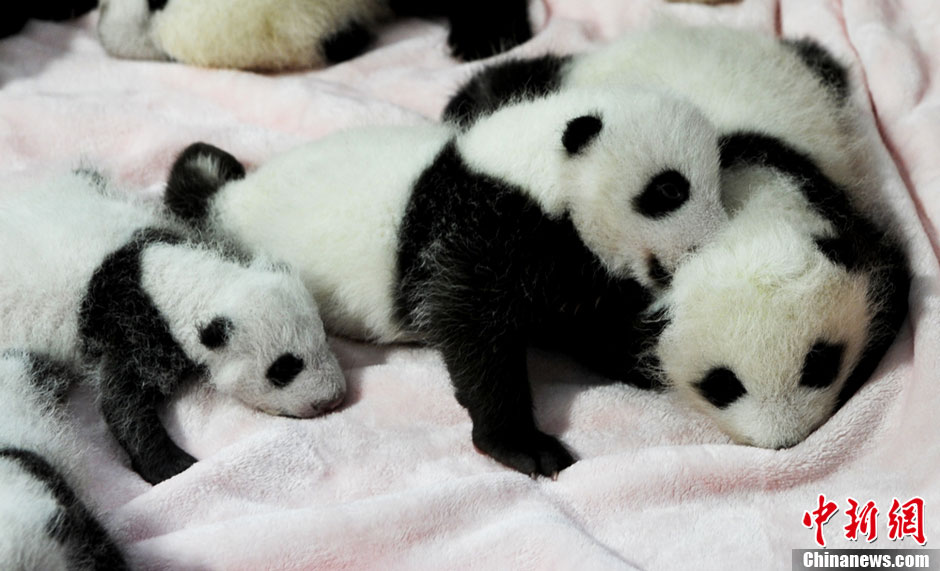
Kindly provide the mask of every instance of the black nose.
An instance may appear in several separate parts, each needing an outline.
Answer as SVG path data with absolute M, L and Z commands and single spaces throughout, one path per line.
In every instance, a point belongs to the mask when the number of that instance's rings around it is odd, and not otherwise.
M 267 371 L 266 376 L 275 387 L 282 388 L 290 384 L 294 379 L 304 368 L 304 363 L 303 359 L 294 355 L 289 353 L 285 353 L 276 359 L 270 366 Z

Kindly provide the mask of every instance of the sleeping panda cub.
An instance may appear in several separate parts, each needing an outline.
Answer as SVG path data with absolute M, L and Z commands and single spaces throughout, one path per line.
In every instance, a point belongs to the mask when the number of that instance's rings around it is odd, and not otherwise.
M 526 0 L 490 0 L 473 2 L 462 0 L 440 3 L 423 0 L 101 0 L 98 27 L 99 38 L 107 51 L 114 56 L 134 59 L 173 60 L 198 66 L 273 71 L 318 67 L 354 57 L 368 47 L 379 24 L 394 16 L 447 17 L 450 25 L 448 43 L 454 55 L 466 59 L 487 57 L 528 40 L 532 36 Z
M 621 324 L 635 317 L 688 251 L 703 244 L 728 218 L 719 199 L 717 137 L 711 124 L 686 102 L 660 92 L 638 89 L 603 92 L 576 92 L 504 108 L 460 134 L 445 125 L 373 128 L 342 132 L 276 157 L 253 173 L 222 185 L 213 164 L 235 173 L 238 161 L 223 151 L 198 143 L 181 154 L 169 177 L 165 203 L 179 216 L 222 233 L 252 251 L 266 252 L 295 266 L 317 301 L 328 328 L 344 335 L 385 342 L 417 339 L 441 350 L 459 401 L 470 412 L 477 449 L 526 474 L 553 475 L 575 461 L 557 440 L 536 427 L 526 369 L 526 349 L 531 343 L 563 348 L 607 375 L 631 381 L 634 368 L 621 355 L 631 332 Z
M 726 137 L 723 184 L 732 219 L 716 238 L 678 268 L 668 291 L 652 306 L 649 330 L 660 330 L 647 357 L 661 380 L 710 417 L 737 442 L 768 448 L 790 447 L 802 441 L 855 393 L 871 374 L 897 334 L 906 315 L 910 280 L 903 251 L 895 240 L 852 211 L 842 190 L 828 180 L 809 158 L 771 138 L 746 134 Z
M 257 259 L 244 263 L 225 258 L 216 251 L 190 242 L 182 231 L 144 206 L 108 195 L 104 180 L 97 173 L 80 172 L 52 180 L 40 188 L 16 189 L 0 202 L 0 267 L 5 268 L 0 285 L 0 316 L 7 325 L 0 335 L 1 344 L 43 351 L 61 360 L 82 360 L 97 368 L 102 413 L 115 437 L 129 455 L 134 469 L 147 481 L 155 484 L 180 472 L 196 461 L 170 440 L 157 415 L 158 406 L 174 393 L 184 379 L 202 376 L 218 390 L 264 412 L 295 417 L 312 417 L 339 405 L 345 390 L 345 379 L 330 349 L 316 308 L 296 274 Z
M 77 374 L 64 366 L 41 355 L 15 350 L 0 351 L 0 567 L 7 569 L 80 570 L 128 568 L 122 554 L 81 498 L 87 477 L 81 464 L 82 450 L 69 425 L 70 420 L 63 409 L 65 392 L 80 380 Z

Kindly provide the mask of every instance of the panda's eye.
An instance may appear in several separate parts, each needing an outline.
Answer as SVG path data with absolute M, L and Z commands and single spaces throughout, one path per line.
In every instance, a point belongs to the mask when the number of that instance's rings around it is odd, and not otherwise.
M 273 385 L 278 388 L 283 388 L 290 384 L 294 379 L 304 368 L 304 363 L 303 359 L 294 355 L 289 353 L 285 353 L 276 359 L 269 367 L 266 376 Z
M 642 215 L 649 218 L 658 218 L 666 216 L 678 209 L 688 200 L 690 193 L 690 184 L 686 178 L 676 170 L 667 170 L 654 177 L 647 185 L 641 194 L 635 197 L 633 201 L 633 208 Z
M 206 347 L 213 350 L 221 348 L 227 344 L 232 332 L 234 328 L 233 322 L 228 318 L 219 316 L 214 318 L 206 325 L 201 328 L 199 332 L 200 342 Z
M 841 344 L 832 344 L 818 340 L 806 354 L 801 374 L 800 384 L 807 387 L 821 389 L 830 386 L 836 379 L 840 369 L 845 347 Z
M 746 389 L 734 373 L 730 369 L 719 367 L 710 370 L 696 386 L 700 394 L 713 405 L 720 409 L 726 408 L 746 393 Z

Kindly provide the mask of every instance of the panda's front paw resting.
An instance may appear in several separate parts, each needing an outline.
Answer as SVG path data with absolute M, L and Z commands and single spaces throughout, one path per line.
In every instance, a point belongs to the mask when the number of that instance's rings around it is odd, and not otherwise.
M 508 431 L 479 433 L 475 430 L 473 436 L 474 445 L 481 452 L 509 467 L 532 477 L 541 476 L 556 478 L 559 472 L 574 463 L 575 459 L 565 448 L 557 438 L 533 429 L 522 433 Z
M 143 458 L 134 459 L 132 467 L 144 480 L 153 485 L 158 484 L 181 473 L 198 461 L 180 448 L 161 457 Z

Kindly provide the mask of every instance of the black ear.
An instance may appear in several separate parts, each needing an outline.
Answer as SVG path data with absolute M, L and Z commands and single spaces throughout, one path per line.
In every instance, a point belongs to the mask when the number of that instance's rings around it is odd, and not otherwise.
M 603 126 L 601 119 L 595 115 L 586 115 L 575 118 L 569 121 L 562 137 L 562 142 L 569 155 L 575 155 L 582 151 L 600 132 Z
M 229 318 L 218 316 L 213 319 L 206 325 L 200 329 L 200 342 L 206 347 L 210 349 L 217 349 L 225 346 L 228 342 L 235 325 Z

